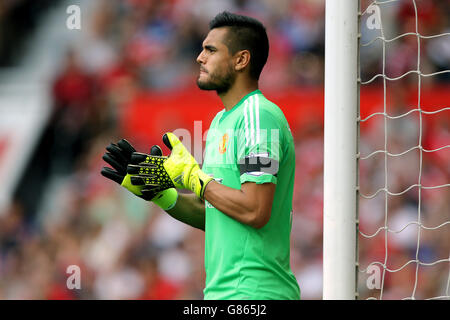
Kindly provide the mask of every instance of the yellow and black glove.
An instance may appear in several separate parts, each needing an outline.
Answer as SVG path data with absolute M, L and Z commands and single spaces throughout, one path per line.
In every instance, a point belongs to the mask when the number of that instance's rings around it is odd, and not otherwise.
M 172 151 L 169 157 L 152 155 L 135 152 L 132 154 L 130 164 L 128 165 L 127 172 L 131 177 L 130 181 L 134 186 L 155 187 L 157 186 L 163 189 L 173 188 L 188 189 L 192 191 L 199 197 L 203 199 L 205 189 L 207 185 L 213 178 L 202 171 L 194 158 L 175 135 L 170 132 L 163 135 L 163 143 Z
M 114 169 L 107 167 L 102 168 L 101 173 L 103 176 L 116 182 L 134 194 L 148 201 L 152 201 L 164 210 L 168 210 L 175 205 L 178 195 L 174 188 L 161 188 L 158 186 L 153 186 L 133 185 L 131 182 L 131 176 L 127 172 L 127 166 L 130 162 L 132 155 L 136 150 L 127 140 L 123 139 L 116 144 L 112 143 L 106 147 L 107 152 L 102 157 L 104 161 L 111 165 Z M 155 144 L 151 149 L 150 154 L 156 156 L 162 156 L 162 151 L 160 147 Z

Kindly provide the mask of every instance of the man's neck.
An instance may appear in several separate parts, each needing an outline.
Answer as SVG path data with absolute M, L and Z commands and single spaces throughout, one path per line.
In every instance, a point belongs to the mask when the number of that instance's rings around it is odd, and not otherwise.
M 219 94 L 219 96 L 223 104 L 226 111 L 228 111 L 232 109 L 240 100 L 248 94 L 258 89 L 258 84 L 259 83 L 255 82 L 254 83 L 245 85 L 236 83 L 226 92 L 221 94 Z

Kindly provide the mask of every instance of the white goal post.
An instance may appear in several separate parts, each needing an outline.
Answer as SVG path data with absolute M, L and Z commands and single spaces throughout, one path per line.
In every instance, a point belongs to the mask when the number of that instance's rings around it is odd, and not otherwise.
M 324 166 L 323 243 L 323 299 L 355 299 L 356 295 L 357 275 L 356 269 L 357 245 L 357 195 L 356 191 L 357 181 L 358 126 L 357 122 L 358 112 L 358 66 L 359 0 L 326 0 L 325 36 L 325 72 L 324 121 Z

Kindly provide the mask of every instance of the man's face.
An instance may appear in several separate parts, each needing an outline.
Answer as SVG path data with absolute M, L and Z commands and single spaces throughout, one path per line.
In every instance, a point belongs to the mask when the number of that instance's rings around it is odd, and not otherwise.
M 236 76 L 233 64 L 233 60 L 228 48 L 225 44 L 226 35 L 227 31 L 226 27 L 211 29 L 202 45 L 203 49 L 197 58 L 197 61 L 200 65 L 200 73 L 197 80 L 198 87 L 203 90 L 216 90 L 219 94 L 228 91 L 234 82 Z

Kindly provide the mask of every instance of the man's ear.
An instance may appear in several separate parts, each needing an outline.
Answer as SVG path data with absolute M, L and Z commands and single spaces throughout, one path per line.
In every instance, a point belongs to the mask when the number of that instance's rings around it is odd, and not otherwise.
M 243 70 L 249 65 L 251 56 L 249 50 L 241 50 L 243 51 L 238 51 L 235 56 L 235 70 L 237 71 L 241 71 Z

